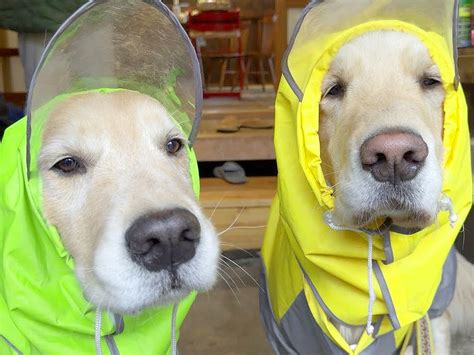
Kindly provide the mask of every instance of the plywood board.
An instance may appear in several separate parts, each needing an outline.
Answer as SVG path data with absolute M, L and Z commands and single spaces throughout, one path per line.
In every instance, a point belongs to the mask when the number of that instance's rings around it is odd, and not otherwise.
M 218 233 L 221 233 L 220 238 L 222 250 L 243 249 L 260 249 L 262 242 L 265 228 L 272 200 L 276 191 L 276 177 L 252 177 L 246 184 L 240 185 L 235 185 L 229 184 L 221 179 L 213 178 L 209 178 L 201 179 L 201 203 L 204 209 L 205 214 L 209 217 L 215 226 Z

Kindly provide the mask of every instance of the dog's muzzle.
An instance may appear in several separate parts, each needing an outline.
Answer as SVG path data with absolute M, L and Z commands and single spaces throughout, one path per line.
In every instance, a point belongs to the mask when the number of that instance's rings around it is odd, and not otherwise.
M 190 260 L 194 257 L 200 237 L 201 228 L 198 220 L 195 215 L 186 209 L 180 208 L 176 208 L 153 212 L 140 217 L 130 226 L 125 235 L 128 251 L 133 261 L 150 271 L 157 272 L 165 269 L 174 272 L 178 266 Z

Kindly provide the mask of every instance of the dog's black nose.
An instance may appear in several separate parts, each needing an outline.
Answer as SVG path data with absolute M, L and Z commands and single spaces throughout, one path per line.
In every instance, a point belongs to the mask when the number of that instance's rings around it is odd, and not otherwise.
M 137 263 L 144 266 L 148 271 L 158 271 L 174 267 L 186 262 L 194 257 L 197 245 L 199 241 L 201 228 L 198 220 L 194 214 L 187 210 L 182 208 L 176 208 L 154 212 L 140 217 L 135 221 L 127 231 L 125 236 L 128 249 L 132 259 Z
M 380 182 L 389 182 L 394 185 L 398 184 L 402 181 L 409 181 L 415 177 L 423 165 L 428 153 L 428 147 L 422 138 L 416 134 L 398 130 L 381 133 L 373 137 L 366 140 L 362 145 L 360 151 L 360 159 L 364 169 L 370 171 L 373 177 Z

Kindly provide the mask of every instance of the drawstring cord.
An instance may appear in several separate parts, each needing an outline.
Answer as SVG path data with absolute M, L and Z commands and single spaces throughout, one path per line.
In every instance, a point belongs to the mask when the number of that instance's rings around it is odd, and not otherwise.
M 373 309 L 375 302 L 375 294 L 372 277 L 373 269 L 372 255 L 373 249 L 373 235 L 367 233 L 368 241 L 368 255 L 367 259 L 368 269 L 368 287 L 369 297 L 368 312 L 366 326 L 366 330 L 368 335 L 372 335 L 374 331 L 374 327 L 372 323 L 373 315 Z
M 96 355 L 102 355 L 101 342 L 101 330 L 102 316 L 102 312 L 100 307 L 96 308 L 95 329 L 95 339 Z M 174 304 L 172 312 L 171 325 L 171 355 L 178 355 L 177 345 L 176 326 L 178 304 Z
M 340 231 L 347 230 L 353 231 L 356 232 L 361 232 L 361 230 L 360 229 L 343 226 L 338 225 L 334 223 L 333 218 L 332 211 L 328 211 L 323 214 L 323 218 L 325 222 L 331 229 Z
M 178 304 L 174 304 L 172 312 L 171 327 L 171 355 L 178 355 L 177 345 L 176 328 L 176 320 L 177 316 Z
M 457 223 L 458 217 L 454 209 L 452 202 L 450 198 L 443 194 L 442 195 L 439 201 L 439 210 L 442 211 L 448 211 L 449 213 L 449 219 L 451 228 L 454 228 L 456 221 Z
M 96 310 L 95 329 L 95 340 L 96 354 L 98 355 L 102 355 L 101 342 L 101 332 L 102 314 L 101 309 L 99 306 Z

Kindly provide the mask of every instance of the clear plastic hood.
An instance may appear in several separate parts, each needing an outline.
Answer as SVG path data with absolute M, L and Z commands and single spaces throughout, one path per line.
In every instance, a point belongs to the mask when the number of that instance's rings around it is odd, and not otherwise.
M 454 39 L 455 35 L 455 27 L 457 16 L 457 0 L 335 0 L 329 1 L 313 0 L 305 9 L 296 27 L 289 45 L 283 64 L 283 71 L 290 85 L 296 89 L 298 97 L 303 93 L 308 73 L 300 67 L 312 68 L 310 61 L 317 62 L 320 53 L 327 47 L 329 41 L 334 35 L 368 22 L 393 20 L 402 22 L 416 26 L 422 30 L 441 36 L 445 41 L 451 52 L 453 61 L 457 59 L 457 52 Z
M 34 126 L 36 110 L 58 96 L 103 88 L 117 88 L 133 90 L 146 94 L 158 100 L 176 120 L 192 142 L 195 138 L 201 114 L 202 102 L 202 87 L 198 61 L 193 47 L 184 30 L 171 12 L 161 1 L 125 0 L 100 0 L 87 2 L 62 25 L 46 48 L 30 86 L 27 106 L 29 134 Z

